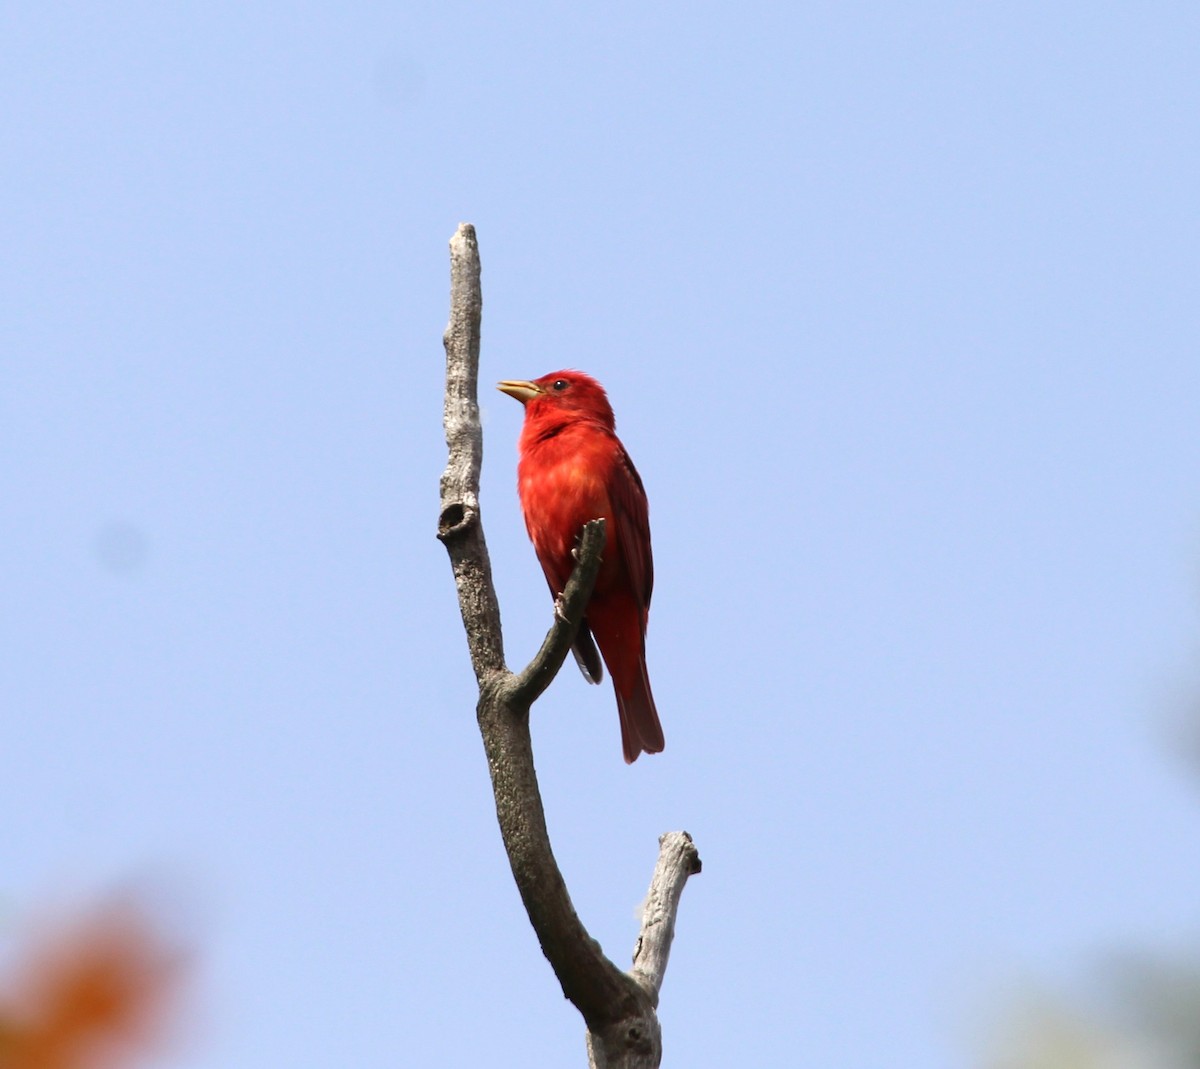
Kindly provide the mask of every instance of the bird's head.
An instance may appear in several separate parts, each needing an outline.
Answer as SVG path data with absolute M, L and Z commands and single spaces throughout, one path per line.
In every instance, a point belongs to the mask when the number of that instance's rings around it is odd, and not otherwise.
M 597 420 L 612 431 L 615 422 L 613 412 L 604 389 L 598 381 L 585 373 L 573 370 L 560 370 L 531 381 L 519 380 L 504 380 L 497 384 L 498 389 L 521 402 L 526 407 L 526 420 L 583 418 Z

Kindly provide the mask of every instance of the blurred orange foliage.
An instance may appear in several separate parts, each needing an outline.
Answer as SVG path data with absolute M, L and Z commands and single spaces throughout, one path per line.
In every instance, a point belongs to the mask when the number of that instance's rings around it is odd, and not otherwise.
M 131 901 L 106 904 L 83 916 L 57 921 L 30 935 L 22 954 L 0 988 L 0 1069 L 125 1069 L 158 1047 L 179 994 L 185 963 L 184 955 L 156 932 L 146 911 Z

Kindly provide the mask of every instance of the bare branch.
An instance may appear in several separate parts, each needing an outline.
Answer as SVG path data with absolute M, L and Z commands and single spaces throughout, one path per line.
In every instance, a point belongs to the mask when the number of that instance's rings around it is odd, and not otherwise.
M 589 1032 L 586 1043 L 590 1069 L 636 1069 L 658 1066 L 661 1055 L 661 1035 L 655 1013 L 674 935 L 675 921 L 683 889 L 689 877 L 702 871 L 699 854 L 688 832 L 670 832 L 660 837 L 660 852 L 643 910 L 642 926 L 633 955 L 633 965 L 628 975 L 644 992 L 652 1009 L 643 1019 L 626 1018 L 605 1029 Z
M 578 918 L 551 850 L 533 759 L 529 728 L 530 707 L 557 674 L 576 634 L 596 578 L 605 541 L 604 520 L 591 521 L 583 528 L 577 565 L 555 609 L 555 617 L 540 650 L 519 677 L 505 667 L 499 609 L 479 509 L 479 479 L 483 447 L 477 397 L 481 310 L 480 263 L 474 228 L 463 223 L 451 242 L 451 316 L 444 336 L 447 370 L 444 424 L 450 459 L 442 478 L 438 535 L 450 555 L 472 662 L 479 686 L 478 719 L 493 785 L 497 815 L 514 878 L 538 940 L 566 995 L 582 1014 L 589 1029 L 588 1048 L 593 1064 L 610 1069 L 654 1069 L 661 1060 L 661 1039 L 655 1009 L 685 875 L 700 868 L 689 838 L 693 868 L 686 851 L 674 845 L 680 833 L 664 836 L 633 973 L 622 973 L 605 955 Z
M 576 568 L 561 595 L 556 601 L 554 621 L 539 651 L 517 680 L 512 698 L 530 706 L 546 689 L 558 673 L 575 638 L 597 576 L 605 543 L 605 519 L 599 518 L 584 525 L 579 543 Z
M 643 911 L 642 929 L 635 947 L 630 975 L 650 994 L 653 1005 L 657 1006 L 674 934 L 675 920 L 683 890 L 689 876 L 701 872 L 701 860 L 691 837 L 687 832 L 670 832 L 660 837 L 660 853 Z
M 482 305 L 480 262 L 474 227 L 462 223 L 451 241 L 451 316 L 443 338 L 446 355 L 446 385 L 444 407 L 444 425 L 449 454 L 447 466 L 441 478 L 441 509 L 437 533 L 450 555 L 474 670 L 479 684 L 505 670 L 499 608 L 492 580 L 490 562 L 479 512 L 479 482 L 483 445 L 477 398 L 477 385 Z

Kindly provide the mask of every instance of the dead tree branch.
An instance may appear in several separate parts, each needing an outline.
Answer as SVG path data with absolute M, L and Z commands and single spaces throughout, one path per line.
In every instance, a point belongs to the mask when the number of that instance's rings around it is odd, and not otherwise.
M 661 1060 L 661 1037 L 655 1010 L 673 935 L 676 912 L 687 876 L 700 871 L 698 854 L 687 833 L 670 833 L 660 839 L 660 855 L 647 901 L 632 972 L 626 974 L 609 961 L 578 918 L 552 852 L 533 761 L 529 724 L 530 708 L 554 678 L 566 657 L 590 596 L 605 539 L 602 519 L 587 524 L 582 532 L 577 565 L 556 607 L 554 620 L 537 655 L 518 676 L 505 666 L 500 618 L 479 507 L 482 436 L 477 399 L 482 301 L 479 256 L 474 227 L 463 223 L 451 241 L 451 308 L 444 340 L 447 362 L 444 419 L 449 458 L 442 480 L 438 537 L 448 549 L 470 654 L 479 687 L 477 714 L 493 785 L 498 821 L 516 884 L 539 942 L 567 997 L 581 1013 L 587 1026 L 589 1059 L 599 1069 L 655 1069 Z

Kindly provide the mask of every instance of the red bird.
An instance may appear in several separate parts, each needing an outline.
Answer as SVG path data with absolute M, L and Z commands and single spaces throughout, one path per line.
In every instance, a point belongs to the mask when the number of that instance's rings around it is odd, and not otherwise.
M 497 387 L 525 405 L 525 418 L 519 441 L 518 488 L 526 526 L 553 596 L 562 592 L 575 566 L 573 551 L 584 523 L 602 517 L 606 522 L 606 542 L 596 582 L 572 650 L 587 681 L 598 684 L 602 676 L 600 655 L 611 672 L 619 713 L 625 762 L 632 763 L 641 752 L 658 753 L 664 749 L 664 738 L 650 688 L 645 659 L 645 635 L 653 583 L 653 570 L 647 500 L 641 479 L 615 432 L 614 414 L 601 383 L 578 371 L 562 370 L 531 381 L 505 380 Z

